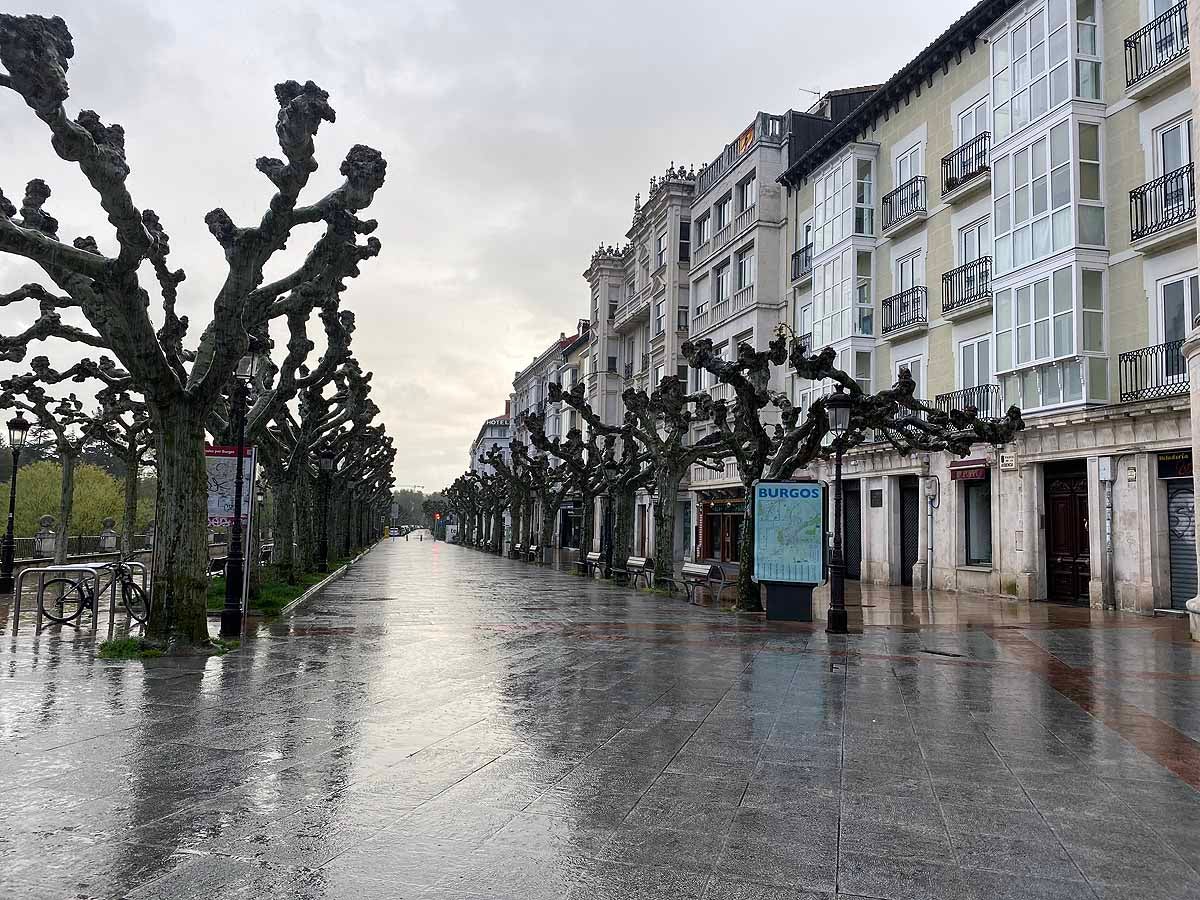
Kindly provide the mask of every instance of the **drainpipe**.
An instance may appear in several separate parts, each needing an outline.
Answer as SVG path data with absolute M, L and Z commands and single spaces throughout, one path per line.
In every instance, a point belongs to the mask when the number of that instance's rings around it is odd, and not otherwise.
M 927 475 L 925 481 L 925 489 L 927 500 L 927 549 L 926 572 L 926 591 L 933 590 L 932 576 L 933 562 L 934 532 L 934 510 L 940 506 L 940 478 L 936 475 Z
M 1104 603 L 1105 608 L 1116 609 L 1114 557 L 1113 518 L 1113 484 L 1115 476 L 1116 460 L 1110 456 L 1098 457 L 1098 470 L 1099 480 L 1104 484 L 1105 522 L 1105 550 Z

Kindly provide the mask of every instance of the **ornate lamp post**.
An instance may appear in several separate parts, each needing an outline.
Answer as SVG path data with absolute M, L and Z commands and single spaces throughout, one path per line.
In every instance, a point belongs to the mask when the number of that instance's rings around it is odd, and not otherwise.
M 829 418 L 829 427 L 834 436 L 835 466 L 834 495 L 834 526 L 833 545 L 829 568 L 830 590 L 830 605 L 828 614 L 827 633 L 836 634 L 848 634 L 848 617 L 845 605 L 844 580 L 845 569 L 842 542 L 842 457 L 843 449 L 842 438 L 849 426 L 851 399 L 839 383 L 835 393 L 826 398 L 826 411 Z
M 318 571 L 322 573 L 328 572 L 328 551 L 329 547 L 328 536 L 329 503 L 330 481 L 335 460 L 332 452 L 326 449 L 319 455 L 319 465 L 322 488 L 318 553 Z
M 20 454 L 25 444 L 31 424 L 19 413 L 7 422 L 8 435 L 12 458 L 9 505 L 6 531 L 0 549 L 0 594 L 11 594 L 14 589 L 14 573 L 15 541 L 14 528 L 17 475 Z
M 242 625 L 243 582 L 245 574 L 242 519 L 245 440 L 245 429 L 250 382 L 255 372 L 256 356 L 252 354 L 243 359 L 231 390 L 231 409 L 237 435 L 234 495 L 234 512 L 230 532 L 230 540 L 225 569 L 225 602 L 221 617 L 220 632 L 222 636 L 234 636 L 240 634 Z

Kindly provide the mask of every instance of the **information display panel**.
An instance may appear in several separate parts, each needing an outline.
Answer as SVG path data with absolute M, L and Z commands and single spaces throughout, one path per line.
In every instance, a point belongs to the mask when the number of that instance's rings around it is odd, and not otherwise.
M 819 482 L 759 482 L 754 485 L 754 516 L 755 540 L 754 581 L 813 585 L 823 583 L 825 576 L 826 486 Z

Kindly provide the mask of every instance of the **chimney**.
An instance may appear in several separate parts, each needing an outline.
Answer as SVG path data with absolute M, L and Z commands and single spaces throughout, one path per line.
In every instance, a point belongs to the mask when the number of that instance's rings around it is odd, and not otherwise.
M 505 418 L 510 418 L 511 410 L 511 400 L 505 400 L 505 409 L 504 414 Z

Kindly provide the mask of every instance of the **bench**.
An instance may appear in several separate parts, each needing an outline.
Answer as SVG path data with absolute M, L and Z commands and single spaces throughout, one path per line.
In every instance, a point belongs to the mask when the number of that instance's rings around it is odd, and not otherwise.
M 530 546 L 527 544 L 523 551 L 527 562 L 540 562 L 540 547 L 536 545 Z
M 523 546 L 514 542 L 510 544 L 510 548 L 508 552 L 508 557 L 511 559 L 520 559 L 523 552 Z
M 652 587 L 653 562 L 650 558 L 638 557 L 628 557 L 623 568 L 614 567 L 612 571 L 615 579 L 619 581 L 622 577 L 628 579 L 632 587 L 637 588 L 639 579 L 643 579 L 647 588 Z
M 687 594 L 688 602 L 694 602 L 695 592 L 702 586 L 708 591 L 709 595 L 719 599 L 725 586 L 725 577 L 723 569 L 719 565 L 693 562 L 683 564 L 681 575 L 673 583 L 682 584 Z M 714 584 L 718 585 L 715 595 L 713 593 Z
M 600 552 L 594 551 L 586 554 L 585 560 L 582 561 L 578 560 L 573 561 L 573 565 L 581 572 L 579 573 L 590 577 L 594 577 L 596 572 L 601 569 L 603 565 Z

